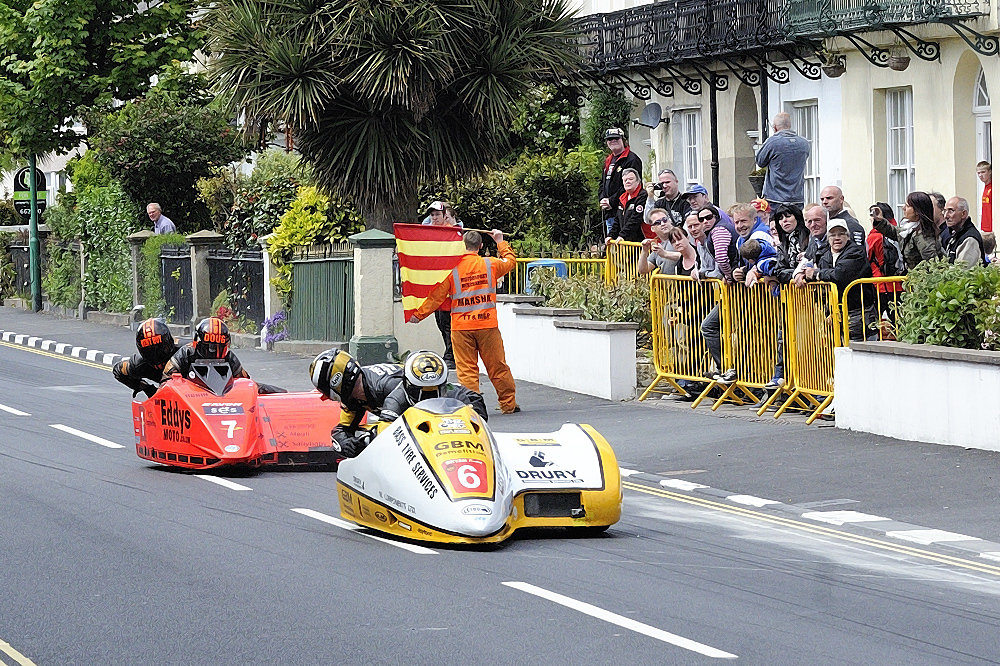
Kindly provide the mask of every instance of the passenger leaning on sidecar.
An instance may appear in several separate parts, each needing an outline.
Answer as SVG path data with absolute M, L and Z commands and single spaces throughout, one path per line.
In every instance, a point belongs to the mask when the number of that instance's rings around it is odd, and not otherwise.
M 488 417 L 486 405 L 481 395 L 460 385 L 453 385 L 448 382 L 448 371 L 442 357 L 431 351 L 419 351 L 408 355 L 403 368 L 403 382 L 396 387 L 384 401 L 380 417 L 381 421 L 393 421 L 401 415 L 410 407 L 423 400 L 434 398 L 453 398 L 471 406 L 486 421 Z
M 115 379 L 133 390 L 133 397 L 143 390 L 150 398 L 163 379 L 164 367 L 176 352 L 178 348 L 167 324 L 163 319 L 150 318 L 144 321 L 137 330 L 136 341 L 138 353 L 127 359 L 123 359 L 114 365 L 112 371 Z
M 361 367 L 348 352 L 337 349 L 330 349 L 319 354 L 310 365 L 310 377 L 313 384 L 326 398 L 339 401 L 342 406 L 340 423 L 331 433 L 332 447 L 345 457 L 354 457 L 375 437 L 373 432 L 363 426 L 366 411 L 379 415 L 388 396 L 403 380 L 403 369 L 399 365 L 386 363 Z

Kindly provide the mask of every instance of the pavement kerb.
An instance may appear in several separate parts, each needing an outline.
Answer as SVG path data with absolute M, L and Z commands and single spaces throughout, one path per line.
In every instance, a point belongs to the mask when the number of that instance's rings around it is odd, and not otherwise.
M 988 541 L 973 536 L 950 533 L 940 528 L 930 528 L 890 519 L 872 520 L 878 517 L 851 511 L 817 511 L 818 507 L 804 507 L 715 488 L 694 482 L 635 470 L 626 463 L 619 461 L 622 472 L 622 480 L 690 496 L 701 495 L 736 506 L 764 513 L 776 512 L 812 524 L 844 530 L 856 530 L 883 539 L 893 539 L 901 544 L 931 546 L 965 557 L 973 557 L 988 562 L 1000 562 L 1000 543 Z M 897 534 L 915 532 L 953 534 L 962 540 L 937 539 L 928 544 L 896 536 Z M 839 513 L 855 514 L 868 517 L 863 519 L 845 520 L 840 523 L 817 519 L 806 514 L 834 514 Z
M 28 335 L 0 329 L 0 340 L 8 343 L 41 350 L 52 353 L 89 361 L 111 367 L 124 357 L 120 354 L 107 352 L 97 349 L 91 349 L 41 337 Z

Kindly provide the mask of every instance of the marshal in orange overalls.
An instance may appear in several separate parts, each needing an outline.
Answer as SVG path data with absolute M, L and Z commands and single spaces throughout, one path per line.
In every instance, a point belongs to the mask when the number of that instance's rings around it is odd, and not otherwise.
M 496 315 L 496 281 L 516 267 L 516 257 L 507 242 L 500 240 L 498 244 L 500 258 L 479 257 L 476 248 L 467 250 L 449 276 L 435 287 L 415 313 L 416 319 L 422 320 L 434 312 L 445 299 L 451 297 L 451 336 L 457 375 L 461 385 L 479 393 L 479 377 L 478 362 L 480 358 L 497 393 L 502 413 L 511 413 L 517 409 L 514 380 L 505 359 L 505 353 Z

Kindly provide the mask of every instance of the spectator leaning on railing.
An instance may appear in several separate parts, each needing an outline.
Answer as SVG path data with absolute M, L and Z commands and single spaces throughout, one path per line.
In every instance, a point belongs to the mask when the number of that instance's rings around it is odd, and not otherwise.
M 637 266 L 637 274 L 646 275 L 658 269 L 661 274 L 673 274 L 680 255 L 676 252 L 669 240 L 669 230 L 673 228 L 667 210 L 657 208 L 651 210 L 648 218 L 651 228 L 656 235 L 656 239 L 643 239 Z
M 848 310 L 850 338 L 854 340 L 863 340 L 873 336 L 873 327 L 867 326 L 874 323 L 874 316 L 875 297 L 870 284 L 865 284 L 848 291 L 846 287 L 856 280 L 871 277 L 871 270 L 865 249 L 852 241 L 847 223 L 841 219 L 833 219 L 828 222 L 826 232 L 830 250 L 820 255 L 817 265 L 804 268 L 803 275 L 805 282 L 822 281 L 837 284 L 839 298 L 846 297 Z
M 721 273 L 718 268 L 717 264 L 708 247 L 704 223 L 700 220 L 698 211 L 692 211 L 686 217 L 684 223 L 685 228 L 699 257 L 699 278 L 721 278 Z
M 706 205 L 699 210 L 699 220 L 705 225 L 708 238 L 708 249 L 717 263 L 722 278 L 726 284 L 733 284 L 733 267 L 739 264 L 739 257 L 736 247 L 737 232 L 731 223 L 721 219 L 719 211 L 714 206 Z M 724 369 L 722 363 L 721 330 L 720 308 L 717 304 L 702 322 L 700 330 L 717 369 L 711 376 L 713 380 L 725 384 L 730 384 L 737 379 L 735 368 Z

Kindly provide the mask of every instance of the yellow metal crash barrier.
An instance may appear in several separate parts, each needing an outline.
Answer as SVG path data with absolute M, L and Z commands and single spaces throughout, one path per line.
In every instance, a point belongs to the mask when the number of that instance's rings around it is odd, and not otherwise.
M 806 424 L 811 424 L 832 403 L 834 392 L 834 349 L 841 345 L 840 311 L 836 284 L 813 281 L 803 287 L 787 286 L 781 291 L 786 310 L 785 331 L 791 381 L 788 398 L 776 412 L 775 419 L 790 409 L 800 409 L 810 413 Z M 760 412 L 768 408 L 782 391 L 776 391 Z
M 898 327 L 897 308 L 901 302 L 906 278 L 902 276 L 867 278 L 857 280 L 848 285 L 841 297 L 842 340 L 846 343 L 851 340 L 892 341 L 897 339 Z
M 643 400 L 651 393 L 688 395 L 678 382 L 682 380 L 700 382 L 710 381 L 708 377 L 712 361 L 700 329 L 701 323 L 722 298 L 722 282 L 716 279 L 694 280 L 690 277 L 654 274 L 650 279 L 650 298 L 652 321 L 653 358 L 657 376 L 638 399 Z
M 545 261 L 559 261 L 566 265 L 568 277 L 595 275 L 604 276 L 606 268 L 606 259 L 594 258 L 546 258 Z M 510 287 L 507 293 L 523 295 L 528 293 L 528 265 L 533 262 L 544 260 L 541 258 L 518 258 L 515 270 L 508 274 L 504 279 L 509 280 Z
M 749 288 L 742 284 L 724 285 L 725 296 L 722 300 L 723 359 L 729 359 L 723 364 L 736 370 L 737 379 L 728 386 L 715 382 L 724 392 L 712 405 L 713 411 L 726 402 L 733 402 L 739 405 L 759 403 L 760 397 L 754 390 L 761 391 L 774 376 L 783 345 L 784 313 L 780 292 L 761 283 Z
M 605 279 L 608 284 L 616 284 L 621 281 L 627 281 L 640 279 L 637 267 L 641 249 L 641 243 L 621 240 L 613 240 L 606 245 L 606 258 L 607 264 L 605 272 Z

